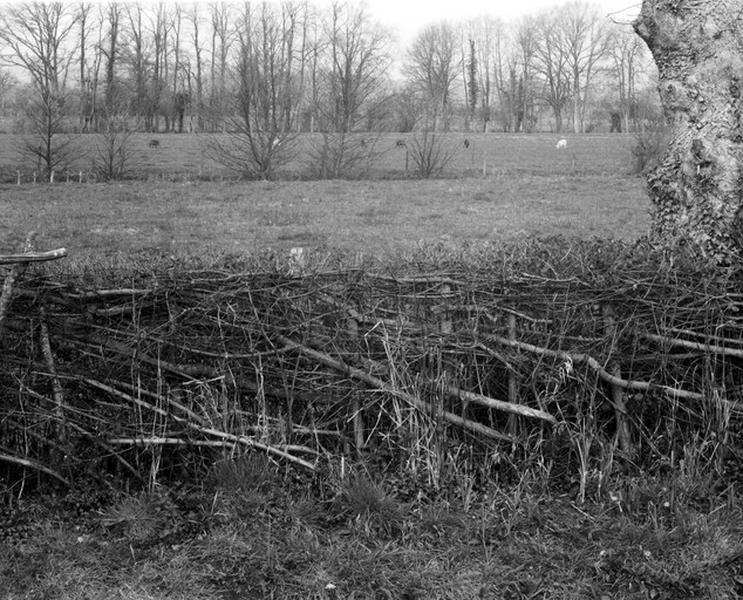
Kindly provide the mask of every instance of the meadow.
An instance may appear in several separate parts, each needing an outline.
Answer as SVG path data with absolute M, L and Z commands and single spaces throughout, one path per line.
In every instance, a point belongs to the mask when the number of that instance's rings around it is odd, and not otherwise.
M 28 167 L 22 171 L 22 185 L 14 185 L 12 146 L 19 141 L 11 135 L 0 138 L 0 160 L 10 180 L 0 188 L 2 251 L 16 250 L 28 231 L 38 231 L 38 247 L 67 246 L 73 256 L 150 251 L 190 253 L 211 249 L 239 253 L 272 248 L 331 246 L 371 254 L 387 253 L 422 242 L 449 241 L 457 242 L 508 241 L 528 236 L 611 237 L 631 240 L 647 232 L 649 205 L 642 178 L 631 174 L 630 135 L 568 137 L 568 149 L 557 151 L 554 135 L 477 135 L 451 134 L 449 142 L 457 148 L 442 178 L 420 180 L 404 170 L 406 150 L 395 146 L 396 135 L 377 139 L 373 162 L 355 179 L 313 180 L 300 178 L 302 157 L 298 152 L 289 170 L 296 175 L 280 181 L 243 181 L 204 158 L 204 147 L 197 135 L 159 135 L 160 147 L 147 147 L 150 136 L 137 135 L 132 152 L 142 157 L 137 179 L 108 183 L 79 183 L 80 171 L 59 175 L 56 184 L 30 183 Z

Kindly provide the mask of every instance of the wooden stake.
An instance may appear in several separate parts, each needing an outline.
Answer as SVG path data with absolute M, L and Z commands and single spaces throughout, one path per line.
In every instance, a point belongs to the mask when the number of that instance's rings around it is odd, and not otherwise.
M 518 404 L 518 390 L 516 376 L 513 370 L 509 369 L 508 374 L 508 401 L 514 404 Z M 516 317 L 512 314 L 508 314 L 507 318 L 508 328 L 508 334 L 509 340 L 516 341 Z M 516 435 L 518 423 L 514 415 L 509 415 L 508 430 L 511 435 Z
M 354 394 L 351 410 L 352 409 L 351 421 L 353 425 L 354 437 L 354 441 L 357 454 L 360 454 L 361 450 L 365 447 L 364 422 L 361 403 L 357 394 Z M 347 321 L 347 328 L 349 336 L 354 344 L 358 343 L 359 331 L 359 324 L 357 320 L 350 317 Z
M 625 398 L 626 394 L 624 388 L 612 382 L 611 387 L 612 400 L 614 408 L 617 427 L 617 434 L 620 448 L 627 457 L 631 456 L 633 452 L 626 407 Z M 604 304 L 602 307 L 605 331 L 606 335 L 611 338 L 613 347 L 616 334 L 616 328 L 613 310 L 610 305 Z M 621 371 L 617 361 L 612 361 L 607 367 L 609 373 L 616 377 L 621 378 Z
M 66 433 L 64 407 L 64 391 L 57 373 L 49 337 L 49 333 L 44 309 L 42 306 L 41 310 L 40 333 L 40 346 L 47 370 L 52 379 L 52 389 L 55 406 L 54 414 L 57 420 L 56 427 L 56 441 L 63 445 L 66 443 Z

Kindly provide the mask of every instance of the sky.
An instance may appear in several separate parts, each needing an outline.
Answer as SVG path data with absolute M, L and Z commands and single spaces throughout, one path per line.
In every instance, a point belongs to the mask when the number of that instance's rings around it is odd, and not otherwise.
M 412 40 L 419 31 L 428 24 L 447 20 L 458 22 L 484 15 L 490 15 L 508 21 L 524 15 L 533 14 L 563 3 L 551 0 L 365 0 L 369 11 L 381 24 L 391 28 L 401 43 Z M 639 13 L 641 0 L 594 0 L 590 3 L 596 4 L 603 13 L 622 23 L 630 22 Z

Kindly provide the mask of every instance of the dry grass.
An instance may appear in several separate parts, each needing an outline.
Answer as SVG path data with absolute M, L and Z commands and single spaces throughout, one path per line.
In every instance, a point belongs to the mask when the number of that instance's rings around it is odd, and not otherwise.
M 28 230 L 38 231 L 38 248 L 66 246 L 73 257 L 145 250 L 180 253 L 199 253 L 209 246 L 229 252 L 248 252 L 269 247 L 284 249 L 297 246 L 329 245 L 380 254 L 412 246 L 419 241 L 453 240 L 458 241 L 495 240 L 506 241 L 530 235 L 602 236 L 633 239 L 647 231 L 649 203 L 641 179 L 623 176 L 578 175 L 574 176 L 513 175 L 507 176 L 420 181 L 407 180 L 193 183 L 153 181 L 108 184 L 0 186 L 0 210 L 4 217 L 0 223 L 0 252 L 18 250 Z

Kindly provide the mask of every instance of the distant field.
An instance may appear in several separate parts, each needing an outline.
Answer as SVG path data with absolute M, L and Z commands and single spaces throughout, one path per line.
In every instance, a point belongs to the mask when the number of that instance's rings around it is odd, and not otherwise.
M 151 250 L 179 253 L 197 253 L 211 247 L 237 253 L 270 247 L 283 250 L 297 246 L 329 245 L 380 254 L 432 240 L 456 241 L 510 240 L 529 235 L 603 236 L 630 239 L 647 232 L 649 204 L 641 178 L 628 176 L 515 173 L 441 180 L 399 180 L 256 182 L 172 182 L 160 180 L 106 184 L 0 185 L 0 252 L 17 251 L 28 231 L 36 230 L 38 249 L 66 246 L 73 258 Z
M 488 173 L 519 172 L 534 174 L 561 174 L 602 175 L 626 174 L 631 168 L 630 148 L 634 139 L 633 134 L 591 134 L 578 136 L 567 134 L 478 134 L 446 133 L 446 142 L 454 153 L 445 175 L 458 176 L 483 172 L 483 165 Z M 215 160 L 208 142 L 210 136 L 205 134 L 134 134 L 127 149 L 131 158 L 130 165 L 139 177 L 149 177 L 217 179 L 233 175 Z M 366 155 L 359 165 L 360 174 L 375 177 L 403 177 L 406 170 L 406 149 L 397 145 L 398 140 L 409 141 L 413 134 L 355 134 L 355 138 L 364 138 Z M 15 182 L 19 169 L 24 181 L 30 181 L 37 166 L 34 161 L 24 158 L 17 152 L 24 142 L 19 135 L 1 134 L 0 139 L 0 181 Z M 321 141 L 321 135 L 304 134 L 297 139 L 293 158 L 284 169 L 289 178 L 305 177 L 312 167 L 314 151 Z M 75 139 L 76 148 L 71 168 L 72 176 L 77 177 L 80 171 L 89 171 L 101 137 L 94 134 L 85 134 Z M 563 137 L 568 141 L 568 148 L 557 151 L 555 143 Z M 151 140 L 158 140 L 158 147 L 148 146 Z M 60 173 L 58 178 L 66 179 L 66 173 Z

